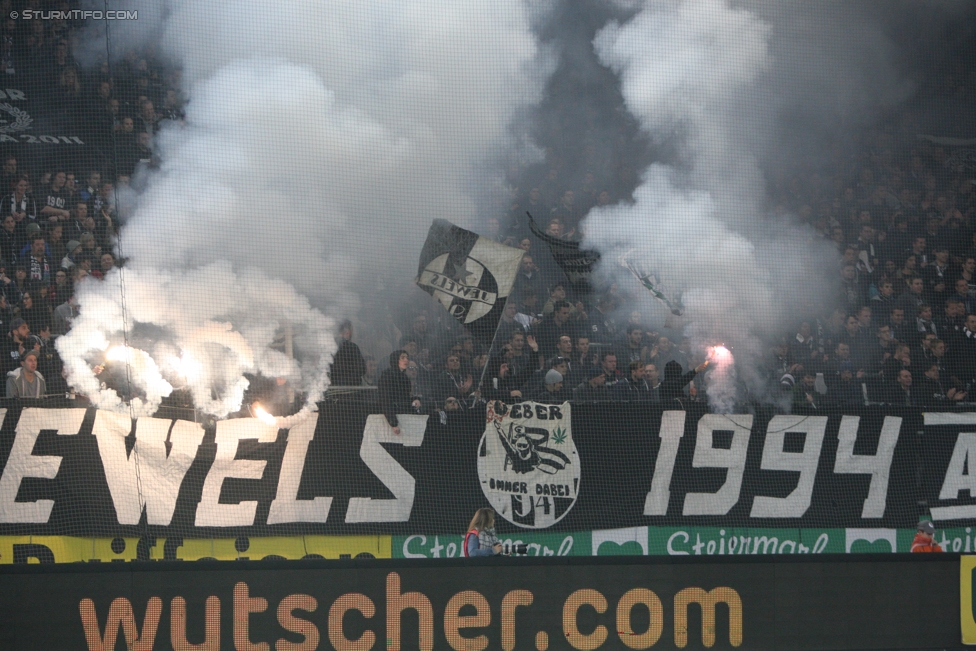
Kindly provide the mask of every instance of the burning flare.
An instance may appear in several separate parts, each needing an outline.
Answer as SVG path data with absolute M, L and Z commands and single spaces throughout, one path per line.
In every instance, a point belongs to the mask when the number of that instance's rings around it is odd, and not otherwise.
M 707 362 L 715 361 L 717 364 L 721 364 L 732 361 L 732 352 L 722 344 L 708 348 Z
M 712 362 L 714 366 L 707 376 L 706 391 L 710 407 L 717 413 L 734 413 L 737 391 L 733 356 L 730 350 L 723 343 L 707 348 L 706 364 Z
M 264 423 L 271 426 L 277 425 L 277 418 L 268 412 L 258 403 L 252 403 L 252 411 L 253 415 Z
M 332 335 L 335 325 L 289 285 L 252 269 L 236 273 L 228 263 L 215 263 L 207 267 L 183 273 L 165 272 L 149 273 L 136 266 L 126 269 L 124 290 L 129 300 L 123 304 L 122 270 L 115 269 L 99 282 L 83 281 L 76 290 L 83 306 L 70 331 L 57 339 L 56 346 L 65 364 L 69 385 L 92 400 L 96 407 L 146 417 L 154 414 L 165 397 L 170 396 L 176 387 L 189 393 L 196 409 L 222 419 L 241 409 L 250 382 L 246 375 L 288 379 L 306 398 L 298 413 L 278 421 L 296 423 L 312 414 L 328 385 L 328 369 L 337 346 Z M 125 366 L 126 399 L 119 395 L 111 382 L 103 383 L 93 365 L 103 361 Z M 293 356 L 276 348 L 277 332 L 287 328 L 293 335 Z M 223 288 L 205 300 L 186 300 L 192 288 Z

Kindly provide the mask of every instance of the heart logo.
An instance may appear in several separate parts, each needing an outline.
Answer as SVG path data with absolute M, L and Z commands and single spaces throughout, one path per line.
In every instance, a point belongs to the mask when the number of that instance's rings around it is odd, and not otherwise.
M 850 549 L 850 553 L 892 553 L 891 542 L 885 539 L 880 539 L 873 541 L 861 540 L 852 541 Z
M 597 556 L 639 555 L 643 555 L 643 550 L 640 544 L 635 541 L 629 541 L 621 544 L 611 541 L 605 541 L 599 545 L 597 552 Z

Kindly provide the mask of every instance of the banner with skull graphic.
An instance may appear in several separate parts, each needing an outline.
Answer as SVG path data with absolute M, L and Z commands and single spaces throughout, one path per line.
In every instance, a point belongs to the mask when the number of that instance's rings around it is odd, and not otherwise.
M 580 472 L 579 458 L 572 434 L 570 404 L 550 405 L 528 402 L 511 405 L 491 401 L 486 409 L 486 429 L 478 449 L 478 471 L 483 492 L 499 515 L 518 526 L 539 529 L 548 527 L 562 519 L 574 505 L 579 494 Z

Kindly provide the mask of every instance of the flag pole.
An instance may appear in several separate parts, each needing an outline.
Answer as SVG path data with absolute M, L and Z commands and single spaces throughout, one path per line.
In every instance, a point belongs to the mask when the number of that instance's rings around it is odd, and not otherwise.
M 476 391 L 480 393 L 481 389 L 483 385 L 485 376 L 492 358 L 492 354 L 496 344 L 498 333 L 501 328 L 496 325 L 491 344 L 487 353 L 487 358 L 483 367 L 482 371 Z M 506 299 L 506 306 L 508 301 L 512 298 L 514 294 L 510 294 Z

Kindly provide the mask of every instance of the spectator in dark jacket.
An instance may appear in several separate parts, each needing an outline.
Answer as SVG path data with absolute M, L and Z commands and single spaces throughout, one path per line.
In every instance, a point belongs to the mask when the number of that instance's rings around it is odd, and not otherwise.
M 568 389 L 564 388 L 563 375 L 558 371 L 554 369 L 550 369 L 545 376 L 543 389 L 532 398 L 534 401 L 545 404 L 561 404 L 572 398 L 572 393 Z
M 549 370 L 556 370 L 563 378 L 562 383 L 569 393 L 572 389 L 567 384 L 567 380 L 570 376 L 569 369 L 569 360 L 565 358 L 556 356 L 548 360 L 544 368 L 532 374 L 524 386 L 523 391 L 526 395 L 531 396 L 542 391 L 546 381 Z
M 704 362 L 694 369 L 686 373 L 682 374 L 682 368 L 679 362 L 671 361 L 665 365 L 664 379 L 661 384 L 660 389 L 661 400 L 666 408 L 670 408 L 674 406 L 672 401 L 685 397 L 684 392 L 684 387 L 688 385 L 698 373 L 702 372 L 707 366 L 707 362 Z
M 20 175 L 11 187 L 12 193 L 5 196 L 0 204 L 0 216 L 10 215 L 14 217 L 15 222 L 32 222 L 37 219 L 38 212 L 34 198 L 28 193 L 29 183 L 27 177 Z
M 623 375 L 617 368 L 617 357 L 615 352 L 611 350 L 607 350 L 602 352 L 599 367 L 603 371 L 606 376 L 606 386 L 611 387 L 618 382 L 624 379 Z
M 347 320 L 340 325 L 340 342 L 330 372 L 332 385 L 339 386 L 358 386 L 362 384 L 362 378 L 366 371 L 365 362 L 358 346 L 352 342 L 353 330 L 351 322 Z
M 431 398 L 435 404 L 441 405 L 449 397 L 453 397 L 461 401 L 470 394 L 474 385 L 474 379 L 471 373 L 464 373 L 461 367 L 461 360 L 459 354 L 453 352 L 448 354 L 444 366 L 444 370 L 436 375 L 436 379 L 433 384 Z
M 614 385 L 613 390 L 613 396 L 615 400 L 622 401 L 648 401 L 650 389 L 644 378 L 644 373 L 645 365 L 642 361 L 638 360 L 629 362 L 628 369 L 629 373 L 626 379 Z
M 886 402 L 893 405 L 914 407 L 921 406 L 921 396 L 919 390 L 913 387 L 913 378 L 910 370 L 904 368 L 899 371 L 894 385 L 889 388 L 888 396 Z
M 644 379 L 649 388 L 648 395 L 648 400 L 659 405 L 661 401 L 661 388 L 662 384 L 659 373 L 655 364 L 645 364 L 644 371 Z
M 890 310 L 897 300 L 895 293 L 893 282 L 889 279 L 884 279 L 878 288 L 879 292 L 877 296 L 872 297 L 870 304 L 875 323 L 882 324 L 886 324 L 888 321 Z
M 817 413 L 823 408 L 822 397 L 816 390 L 815 386 L 816 378 L 815 372 L 811 369 L 804 369 L 798 381 L 793 387 L 792 392 L 792 414 L 808 415 Z
M 606 375 L 602 368 L 598 367 L 591 367 L 588 372 L 587 380 L 579 385 L 573 392 L 573 400 L 576 402 L 590 402 L 607 401 L 611 400 L 611 394 L 606 385 Z
M 568 335 L 571 343 L 575 333 L 575 325 L 570 320 L 570 304 L 564 301 L 559 301 L 554 304 L 553 313 L 534 329 L 535 338 L 538 343 L 540 352 L 545 359 L 554 356 L 558 353 L 557 344 L 561 335 Z
M 17 223 L 12 215 L 3 215 L 0 224 L 0 259 L 7 267 L 12 269 L 13 265 L 17 263 L 19 256 L 19 252 L 26 243 L 26 226 L 23 227 L 23 233 L 17 227 Z
M 864 403 L 861 382 L 855 381 L 853 364 L 849 361 L 841 361 L 838 366 L 837 377 L 828 385 L 827 400 L 828 404 L 842 409 L 855 407 Z
M 924 295 L 924 280 L 920 277 L 912 279 L 908 285 L 908 289 L 898 298 L 894 307 L 903 308 L 906 321 L 913 323 L 917 315 L 918 307 L 925 302 Z
M 390 354 L 390 367 L 383 372 L 378 383 L 379 402 L 382 412 L 396 435 L 401 434 L 397 414 L 406 412 L 410 410 L 415 411 L 421 407 L 421 400 L 411 397 L 411 385 L 410 380 L 406 373 L 406 369 L 409 363 L 409 356 L 405 351 L 397 350 Z
M 920 383 L 918 394 L 920 405 L 924 407 L 945 407 L 964 399 L 967 395 L 965 391 L 960 391 L 951 386 L 947 387 L 942 383 L 939 365 L 935 362 L 928 364 Z
M 972 384 L 976 378 L 976 315 L 971 314 L 966 316 L 965 325 L 949 347 L 949 355 L 952 360 L 951 368 L 953 375 L 957 377 L 962 384 Z

